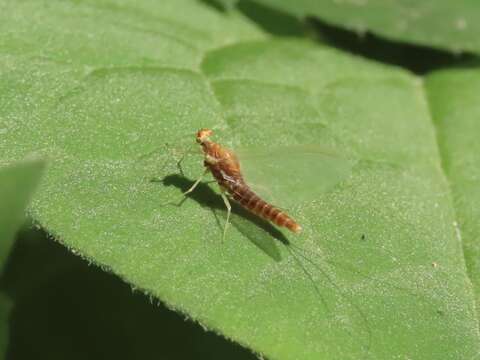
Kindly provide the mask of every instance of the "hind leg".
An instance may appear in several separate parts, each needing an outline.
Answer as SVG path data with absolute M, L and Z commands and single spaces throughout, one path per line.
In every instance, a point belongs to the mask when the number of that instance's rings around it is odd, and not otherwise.
M 226 222 L 224 228 L 222 240 L 223 242 L 225 241 L 227 229 L 229 222 L 231 211 L 231 206 L 229 201 L 228 198 L 224 192 L 225 191 L 221 191 L 221 195 L 227 209 L 227 215 Z

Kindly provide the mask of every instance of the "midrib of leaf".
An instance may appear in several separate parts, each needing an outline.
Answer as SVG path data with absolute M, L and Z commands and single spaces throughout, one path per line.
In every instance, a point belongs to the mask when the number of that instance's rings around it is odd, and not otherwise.
M 451 181 L 447 175 L 444 158 L 440 147 L 440 143 L 437 126 L 433 120 L 433 115 L 427 95 L 427 90 L 424 81 L 421 77 L 419 80 L 421 87 L 420 95 L 428 110 L 432 131 L 435 135 L 436 150 L 439 161 L 439 165 L 441 169 L 443 178 L 448 187 L 450 205 L 452 210 L 455 221 L 455 227 L 458 241 L 460 245 L 462 255 L 462 264 L 463 272 L 465 273 L 467 282 L 471 292 L 473 295 L 473 281 L 469 270 L 466 263 L 465 253 L 463 243 L 463 239 L 459 225 L 459 221 L 456 208 L 453 199 L 453 193 Z M 476 314 L 475 318 L 476 322 L 476 331 L 480 339 L 480 320 L 478 314 L 477 301 L 472 301 L 472 305 Z

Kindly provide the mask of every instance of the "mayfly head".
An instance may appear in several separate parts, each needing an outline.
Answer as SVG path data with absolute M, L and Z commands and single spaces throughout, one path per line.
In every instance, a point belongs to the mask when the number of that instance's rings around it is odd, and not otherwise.
M 201 144 L 208 140 L 208 139 L 213 133 L 213 131 L 209 129 L 207 129 L 203 128 L 205 129 L 201 129 L 197 132 L 196 139 L 197 143 Z

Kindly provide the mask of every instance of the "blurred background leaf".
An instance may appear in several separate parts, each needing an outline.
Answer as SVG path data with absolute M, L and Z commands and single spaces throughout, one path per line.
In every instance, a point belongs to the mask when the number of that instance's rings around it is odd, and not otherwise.
M 0 276 L 4 270 L 5 262 L 12 246 L 15 233 L 22 224 L 24 220 L 26 206 L 39 180 L 44 164 L 40 161 L 31 161 L 27 162 L 17 163 L 9 166 L 0 168 Z M 10 312 L 12 305 L 11 300 L 0 291 L 0 358 L 3 358 L 6 352 L 8 341 L 8 321 Z
M 3 266 L 13 242 L 15 233 L 22 224 L 25 216 L 25 209 L 33 192 L 38 183 L 44 164 L 40 161 L 32 161 L 30 162 L 18 163 L 5 167 L 0 168 L 0 269 L 0 273 L 3 269 Z
M 298 1 L 280 0 L 254 0 L 253 2 L 269 6 L 300 18 L 304 18 L 308 16 L 315 17 L 327 23 L 346 28 L 362 36 L 367 32 L 372 32 L 391 40 L 427 46 L 440 49 L 444 49 L 454 53 L 469 52 L 480 53 L 480 40 L 477 36 L 480 32 L 480 2 L 473 0 L 424 0 L 420 1 L 402 0 L 393 1 L 375 0 L 302 0 Z M 215 0 L 224 4 L 232 9 L 232 0 Z M 251 0 L 243 0 L 235 2 L 240 6 Z
M 0 357 L 1 359 L 5 358 L 6 353 L 9 340 L 9 328 L 8 323 L 12 304 L 10 300 L 4 294 L 0 292 Z

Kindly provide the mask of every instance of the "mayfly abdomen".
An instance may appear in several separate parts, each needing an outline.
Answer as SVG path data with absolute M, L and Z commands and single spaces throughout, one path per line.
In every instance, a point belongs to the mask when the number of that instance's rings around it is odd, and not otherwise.
M 301 231 L 300 225 L 298 224 L 284 212 L 265 201 L 256 194 L 245 184 L 232 184 L 228 190 L 229 192 L 236 201 L 245 208 L 264 219 L 272 222 L 281 227 L 285 227 L 293 232 L 297 233 Z

